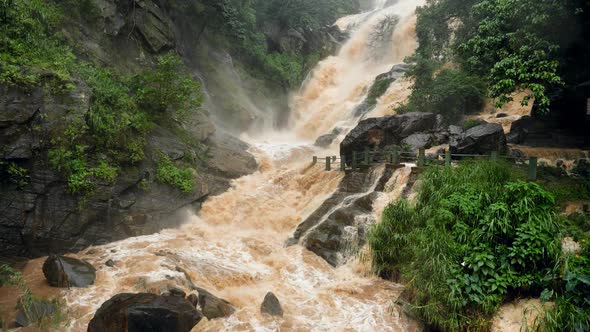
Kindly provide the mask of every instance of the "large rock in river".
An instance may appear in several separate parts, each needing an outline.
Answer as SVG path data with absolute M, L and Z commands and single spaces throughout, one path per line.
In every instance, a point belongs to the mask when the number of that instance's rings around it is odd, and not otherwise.
M 451 152 L 454 154 L 488 154 L 493 151 L 505 152 L 507 148 L 506 139 L 502 126 L 499 124 L 486 123 L 481 125 L 471 128 L 460 135 L 457 139 L 452 141 L 450 145 Z
M 440 119 L 436 114 L 430 113 L 420 113 L 416 112 L 379 118 L 371 118 L 363 120 L 346 136 L 340 146 L 340 154 L 345 156 L 347 161 L 352 160 L 352 151 L 363 152 L 366 148 L 373 149 L 383 149 L 390 146 L 401 144 L 403 140 L 417 133 L 432 133 L 436 131 L 440 124 Z
M 230 315 L 234 313 L 235 311 L 234 307 L 227 301 L 223 299 L 217 297 L 212 294 L 206 290 L 198 287 L 196 287 L 198 294 L 198 303 L 202 313 L 208 319 L 212 319 L 230 316 Z
M 49 284 L 54 287 L 87 287 L 93 284 L 96 278 L 96 269 L 89 263 L 71 257 L 61 256 L 49 256 L 43 265 L 43 272 Z
M 183 298 L 172 296 L 162 296 L 146 293 L 135 294 L 123 293 L 115 296 L 103 304 L 98 310 L 88 325 L 88 332 L 162 332 L 166 331 L 173 332 L 188 332 L 203 318 L 197 310 L 189 301 Z

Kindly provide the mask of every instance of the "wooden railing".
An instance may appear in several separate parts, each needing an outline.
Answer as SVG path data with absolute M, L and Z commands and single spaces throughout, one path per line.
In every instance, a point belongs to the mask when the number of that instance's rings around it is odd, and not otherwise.
M 495 151 L 488 155 L 464 154 L 452 154 L 448 149 L 442 154 L 440 153 L 428 155 L 435 158 L 426 158 L 425 148 L 420 148 L 417 153 L 403 152 L 399 147 L 395 147 L 389 150 L 373 151 L 367 149 L 362 152 L 353 151 L 351 161 L 346 161 L 344 154 L 339 157 L 335 156 L 328 156 L 324 158 L 313 156 L 313 165 L 324 162 L 326 171 L 337 170 L 344 171 L 349 170 L 353 171 L 377 164 L 390 164 L 395 165 L 406 162 L 415 162 L 417 167 L 440 165 L 451 166 L 453 161 L 457 162 L 464 159 L 469 158 L 475 159 L 480 158 L 492 161 L 497 161 L 501 159 L 510 160 L 521 163 L 528 166 L 527 175 L 527 179 L 534 182 L 537 178 L 538 158 L 534 157 L 523 158 L 504 156 Z

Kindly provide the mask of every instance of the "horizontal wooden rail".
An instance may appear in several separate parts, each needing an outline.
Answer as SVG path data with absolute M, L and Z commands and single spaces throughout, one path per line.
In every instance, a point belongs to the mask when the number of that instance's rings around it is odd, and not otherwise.
M 517 157 L 500 155 L 497 151 L 493 151 L 490 155 L 466 154 L 454 154 L 447 150 L 443 153 L 436 153 L 427 155 L 436 159 L 426 158 L 425 148 L 421 148 L 415 153 L 405 151 L 401 151 L 400 147 L 394 147 L 390 149 L 378 151 L 366 149 L 363 152 L 353 151 L 351 160 L 346 160 L 346 156 L 329 156 L 323 157 L 313 156 L 313 160 L 312 165 L 316 165 L 320 161 L 324 163 L 326 171 L 331 171 L 337 164 L 340 171 L 346 171 L 347 169 L 356 170 L 376 164 L 398 164 L 403 161 L 416 161 L 416 166 L 420 167 L 431 166 L 438 164 L 442 164 L 446 166 L 451 166 L 454 158 L 486 158 L 493 162 L 503 159 L 521 161 L 529 161 L 526 164 L 528 168 L 527 177 L 528 181 L 534 181 L 537 179 L 538 157 Z M 461 160 L 455 160 L 456 163 Z

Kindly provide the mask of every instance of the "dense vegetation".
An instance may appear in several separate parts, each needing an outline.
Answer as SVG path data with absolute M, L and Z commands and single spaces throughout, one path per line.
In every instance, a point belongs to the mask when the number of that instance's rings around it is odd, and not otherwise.
M 588 70 L 579 68 L 590 53 L 585 41 L 588 34 L 588 20 L 589 4 L 582 0 L 554 1 L 490 0 L 429 0 L 426 6 L 418 9 L 417 33 L 419 46 L 414 56 L 407 60 L 416 64 L 411 76 L 415 78 L 413 93 L 408 104 L 402 110 L 427 109 L 442 112 L 452 112 L 452 118 L 470 111 L 477 111 L 481 106 L 480 100 L 487 95 L 496 99 L 496 105 L 501 106 L 511 99 L 510 94 L 521 89 L 532 92 L 521 101 L 524 105 L 534 98 L 540 112 L 549 110 L 552 95 L 565 87 L 574 86 L 590 78 Z M 449 102 L 452 106 L 450 111 L 446 108 Z M 454 69 L 448 69 L 450 63 Z
M 76 16 L 79 11 L 72 10 L 66 11 L 64 5 L 83 10 L 88 1 L 55 4 L 41 0 L 5 0 L 0 3 L 0 29 L 0 83 L 19 86 L 26 89 L 41 85 L 48 87 L 48 92 L 58 95 L 87 85 L 91 96 L 88 112 L 75 112 L 60 121 L 68 124 L 62 131 L 51 133 L 48 157 L 52 167 L 64 175 L 70 192 L 74 194 L 87 194 L 92 192 L 99 183 L 113 184 L 122 169 L 144 161 L 146 136 L 155 123 L 176 127 L 178 123 L 200 107 L 202 100 L 199 84 L 187 73 L 180 58 L 172 53 L 160 57 L 156 65 L 133 75 L 122 75 L 114 69 L 79 59 L 59 32 L 65 13 Z M 21 187 L 27 175 L 16 164 L 3 162 L 0 169 Z M 187 192 L 187 185 L 178 186 L 183 192 Z
M 587 218 L 575 225 L 564 221 L 556 212 L 554 196 L 535 183 L 528 183 L 517 180 L 510 167 L 502 163 L 475 162 L 463 164 L 455 168 L 432 168 L 423 175 L 415 204 L 402 200 L 392 203 L 385 209 L 382 220 L 370 233 L 369 239 L 374 267 L 380 275 L 399 280 L 408 285 L 405 298 L 411 310 L 431 326 L 446 331 L 473 330 L 487 330 L 492 316 L 503 302 L 519 296 L 543 296 L 544 300 L 555 300 L 555 306 L 545 317 L 548 330 L 584 330 L 590 328 L 590 304 L 587 299 L 590 289 L 590 268 L 588 239 L 590 235 Z M 581 254 L 566 254 L 561 252 L 560 237 L 575 234 L 575 239 L 584 244 Z

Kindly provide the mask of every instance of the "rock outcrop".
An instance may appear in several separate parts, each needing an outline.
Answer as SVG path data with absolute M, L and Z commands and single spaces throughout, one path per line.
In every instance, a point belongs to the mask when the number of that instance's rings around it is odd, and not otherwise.
M 62 256 L 49 256 L 43 265 L 43 273 L 49 284 L 54 287 L 63 287 L 67 288 L 72 287 L 87 287 L 94 284 L 96 277 L 96 269 L 90 263 L 70 257 Z
M 451 153 L 456 154 L 488 154 L 494 151 L 503 152 L 507 151 L 506 138 L 502 126 L 499 124 L 486 123 L 469 129 L 458 136 L 450 145 Z
M 94 315 L 88 326 L 88 332 L 158 332 L 162 331 L 189 332 L 203 317 L 192 304 L 187 300 L 183 298 L 174 296 L 161 296 L 147 293 L 133 294 L 123 293 L 115 296 L 103 304 Z
M 418 141 L 416 137 L 408 139 L 411 135 L 418 134 L 424 135 L 429 134 L 434 134 L 440 127 L 440 118 L 436 114 L 430 113 L 406 113 L 408 114 L 397 115 L 379 118 L 371 118 L 360 121 L 358 125 L 345 137 L 340 146 L 340 154 L 345 156 L 348 163 L 352 158 L 353 151 L 361 152 L 368 148 L 371 150 L 375 149 L 380 150 L 393 146 L 400 146 L 405 138 L 407 142 L 413 143 Z M 430 147 L 427 145 L 419 147 Z
M 386 183 L 392 176 L 394 168 L 390 166 L 380 165 L 368 169 L 362 172 L 347 172 L 335 193 L 329 198 L 303 222 L 298 226 L 292 238 L 288 241 L 288 245 L 300 243 L 308 249 L 324 259 L 333 266 L 338 266 L 345 263 L 365 242 L 366 235 L 368 228 L 375 221 L 372 216 L 372 204 L 378 196 L 378 192 L 383 191 Z
M 200 310 L 205 317 L 210 320 L 216 318 L 227 317 L 231 315 L 235 312 L 235 308 L 227 301 L 219 298 L 215 296 L 206 290 L 201 288 L 196 287 L 196 291 L 198 292 L 198 306 Z
M 358 106 L 354 108 L 353 112 L 354 116 L 363 117 L 376 107 L 376 100 L 371 99 L 379 98 L 387 89 L 394 82 L 403 77 L 410 67 L 410 65 L 404 64 L 395 64 L 389 72 L 384 73 L 377 76 L 369 90 L 374 90 L 376 86 L 380 86 L 380 95 L 373 96 L 369 96 L 362 102 Z

